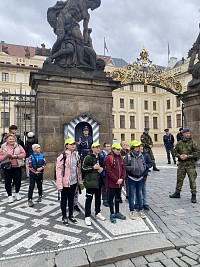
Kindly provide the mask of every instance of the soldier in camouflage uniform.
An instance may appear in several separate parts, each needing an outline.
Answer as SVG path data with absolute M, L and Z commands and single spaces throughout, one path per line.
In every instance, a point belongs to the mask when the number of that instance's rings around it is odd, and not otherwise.
M 153 166 L 153 170 L 155 171 L 159 171 L 159 170 L 156 166 L 155 160 L 152 149 L 153 145 L 153 142 L 151 136 L 149 135 L 149 131 L 150 129 L 146 127 L 145 129 L 144 127 L 144 131 L 140 138 L 143 145 L 143 146 L 149 155 L 152 161 Z
M 191 200 L 192 203 L 196 203 L 196 179 L 197 175 L 196 168 L 196 162 L 197 158 L 198 146 L 196 142 L 191 137 L 189 128 L 184 128 L 182 131 L 183 135 L 182 140 L 177 143 L 174 150 L 175 154 L 175 155 L 178 159 L 177 180 L 176 186 L 176 190 L 174 194 L 170 195 L 170 198 L 180 198 L 180 194 L 185 176 L 188 175 L 190 183 L 190 187 L 192 195 Z

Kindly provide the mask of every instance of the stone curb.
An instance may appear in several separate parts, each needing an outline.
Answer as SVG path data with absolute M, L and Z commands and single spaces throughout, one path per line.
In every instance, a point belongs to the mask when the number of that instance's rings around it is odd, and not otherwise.
M 167 240 L 163 234 L 146 234 L 144 235 L 136 236 L 123 239 L 119 239 L 111 241 L 99 243 L 79 248 L 75 248 L 59 252 L 43 254 L 34 255 L 12 259 L 8 260 L 0 261 L 0 267 L 19 267 L 17 266 L 32 267 L 39 266 L 46 267 L 64 267 L 68 266 L 73 267 L 87 267 L 89 266 L 94 267 L 113 263 L 122 260 L 162 251 L 174 248 L 173 244 Z

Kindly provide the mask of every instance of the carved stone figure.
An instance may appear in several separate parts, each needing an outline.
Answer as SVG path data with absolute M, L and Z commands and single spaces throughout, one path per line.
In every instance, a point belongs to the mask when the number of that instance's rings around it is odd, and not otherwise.
M 200 90 L 200 32 L 199 34 L 196 41 L 193 45 L 193 47 L 189 50 L 188 55 L 189 58 L 190 56 L 190 63 L 189 61 L 188 72 L 193 75 L 192 76 L 193 79 L 188 83 L 188 89 L 196 89 L 198 86 Z M 195 65 L 196 55 L 198 59 L 198 61 Z
M 96 69 L 96 54 L 92 46 L 92 40 L 90 36 L 91 30 L 88 26 L 90 17 L 88 10 L 90 9 L 93 10 L 99 7 L 101 3 L 101 0 L 67 0 L 66 2 L 58 1 L 55 6 L 48 9 L 47 14 L 47 19 L 49 23 L 54 30 L 55 34 L 57 35 L 57 39 L 52 48 L 52 55 L 46 60 L 46 64 L 50 64 L 52 63 L 58 65 L 62 67 L 84 67 L 89 68 Z M 83 33 L 81 32 L 79 22 L 83 21 Z
M 35 53 L 36 55 L 45 56 L 50 56 L 51 54 L 51 49 L 49 49 L 45 48 L 45 44 L 43 43 L 42 42 L 41 47 L 42 48 L 36 47 Z
M 2 51 L 7 54 L 9 54 L 8 47 L 3 45 L 2 46 Z
M 25 57 L 29 58 L 30 60 L 30 51 L 28 47 L 26 47 L 24 48 L 25 52 Z

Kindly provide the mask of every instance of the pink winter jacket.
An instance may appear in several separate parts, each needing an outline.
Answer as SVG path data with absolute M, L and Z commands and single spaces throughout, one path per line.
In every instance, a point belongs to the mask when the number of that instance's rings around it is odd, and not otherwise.
M 76 154 L 76 158 L 78 162 L 77 167 L 78 184 L 83 184 L 82 178 L 81 167 L 80 159 L 77 151 L 73 152 L 67 150 L 65 151 L 66 155 L 65 170 L 64 176 L 63 173 L 64 169 L 63 162 L 62 157 L 63 159 L 63 154 L 62 154 L 57 158 L 56 169 L 56 181 L 58 190 L 62 190 L 64 186 L 65 187 L 70 187 L 71 171 L 72 153 L 74 153 Z

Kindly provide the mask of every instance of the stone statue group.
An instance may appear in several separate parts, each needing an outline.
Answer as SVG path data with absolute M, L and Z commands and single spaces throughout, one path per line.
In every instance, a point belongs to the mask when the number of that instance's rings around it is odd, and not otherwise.
M 90 15 L 88 11 L 89 9 L 93 10 L 98 8 L 101 4 L 101 0 L 68 0 L 66 1 L 58 1 L 54 6 L 49 8 L 47 12 L 47 19 L 50 25 L 53 29 L 55 34 L 57 35 L 57 39 L 52 48 L 52 55 L 46 60 L 45 64 L 55 64 L 61 67 L 82 67 L 92 69 L 104 69 L 105 66 L 103 60 L 97 60 L 96 53 L 93 48 L 92 41 L 90 34 L 91 34 L 92 30 L 89 26 Z M 83 21 L 83 32 L 81 32 L 79 22 Z

